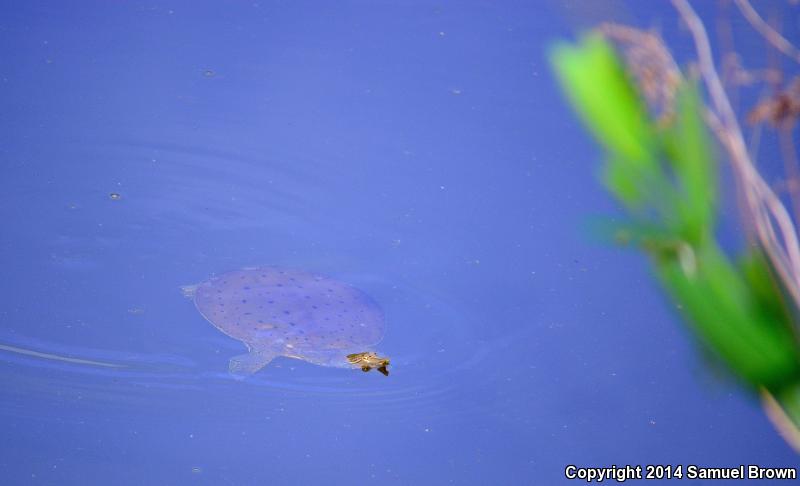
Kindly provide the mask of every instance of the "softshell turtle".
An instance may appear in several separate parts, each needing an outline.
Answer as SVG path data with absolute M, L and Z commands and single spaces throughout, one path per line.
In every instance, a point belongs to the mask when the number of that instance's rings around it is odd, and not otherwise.
M 214 326 L 227 335 L 244 343 L 250 352 L 232 358 L 228 367 L 232 374 L 243 375 L 253 374 L 279 356 L 295 358 L 324 366 L 359 368 L 366 372 L 374 368 L 388 376 L 389 359 L 378 355 L 369 348 L 382 340 L 385 329 L 383 311 L 369 296 L 348 284 L 317 274 L 295 269 L 267 266 L 232 271 L 211 278 L 199 284 L 182 287 L 185 296 L 192 298 L 200 313 Z

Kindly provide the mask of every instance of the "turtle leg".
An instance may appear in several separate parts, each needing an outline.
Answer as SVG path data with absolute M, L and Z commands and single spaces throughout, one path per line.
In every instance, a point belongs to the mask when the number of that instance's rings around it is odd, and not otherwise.
M 271 362 L 276 355 L 273 352 L 253 350 L 248 353 L 231 357 L 229 364 L 229 372 L 237 377 L 242 378 L 253 374 Z

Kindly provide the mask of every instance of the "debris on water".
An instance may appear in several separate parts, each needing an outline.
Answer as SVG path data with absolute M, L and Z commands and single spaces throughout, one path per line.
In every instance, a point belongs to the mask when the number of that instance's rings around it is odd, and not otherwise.
M 113 192 L 109 194 L 109 198 L 114 201 L 119 200 L 122 198 L 121 194 L 114 192 Z

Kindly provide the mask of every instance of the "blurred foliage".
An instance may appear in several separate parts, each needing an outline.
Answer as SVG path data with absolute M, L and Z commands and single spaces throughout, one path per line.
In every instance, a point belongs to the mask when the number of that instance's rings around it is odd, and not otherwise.
M 702 117 L 703 105 L 697 85 L 685 80 L 676 93 L 673 115 L 666 120 L 655 120 L 613 46 L 600 35 L 588 35 L 577 44 L 559 44 L 551 50 L 551 60 L 561 85 L 573 107 L 605 152 L 602 176 L 607 189 L 623 206 L 628 216 L 626 224 L 616 227 L 615 238 L 619 241 L 634 244 L 649 254 L 657 277 L 683 310 L 690 326 L 702 344 L 723 361 L 734 374 L 753 389 L 767 389 L 782 404 L 796 426 L 800 415 L 795 391 L 800 383 L 800 352 L 794 332 L 795 309 L 789 303 L 759 247 L 750 247 L 739 261 L 735 263 L 721 250 L 714 233 L 717 199 L 717 165 L 712 140 Z

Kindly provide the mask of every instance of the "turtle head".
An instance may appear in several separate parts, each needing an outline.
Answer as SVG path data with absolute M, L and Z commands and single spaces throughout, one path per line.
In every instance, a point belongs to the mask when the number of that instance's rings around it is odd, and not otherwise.
M 389 373 L 387 367 L 391 363 L 388 357 L 380 357 L 376 352 L 363 352 L 361 353 L 356 353 L 347 355 L 347 359 L 350 364 L 360 367 L 362 371 L 367 372 L 374 368 L 387 377 Z

